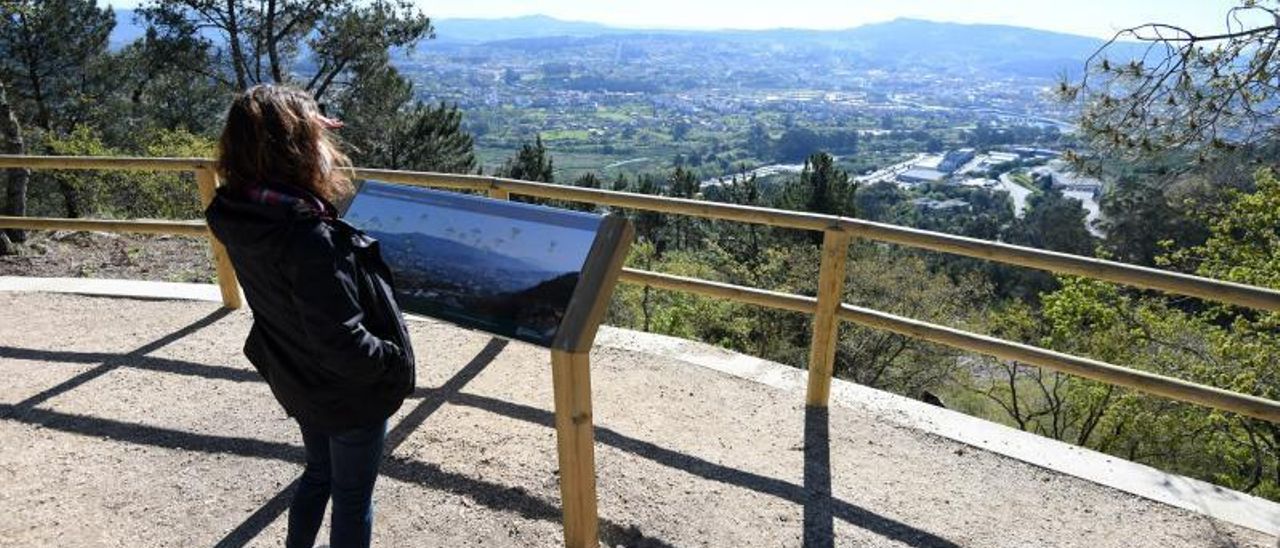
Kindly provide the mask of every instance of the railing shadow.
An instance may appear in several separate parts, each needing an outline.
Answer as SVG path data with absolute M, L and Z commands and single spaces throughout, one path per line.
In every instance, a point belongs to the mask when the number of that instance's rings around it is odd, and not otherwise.
M 95 368 L 93 377 L 80 376 L 17 404 L 0 404 L 0 419 L 35 425 L 58 431 L 102 437 L 125 443 L 213 454 L 226 454 L 301 464 L 305 457 L 302 447 L 285 443 L 246 438 L 201 434 L 38 408 L 32 402 L 44 401 L 105 373 Z M 494 509 L 513 512 L 532 519 L 560 522 L 561 510 L 557 503 L 539 498 L 518 487 L 507 486 L 445 471 L 435 465 L 391 455 L 384 464 L 381 475 L 429 488 L 465 496 Z M 63 352 L 1 347 L 0 356 L 36 360 L 54 360 L 75 363 L 89 363 L 103 357 L 114 368 L 146 363 L 142 368 L 219 379 L 260 382 L 255 373 L 226 367 L 151 358 L 142 355 L 176 340 L 225 315 L 219 314 L 127 354 Z M 493 338 L 468 364 L 438 389 L 419 389 L 412 397 L 422 399 L 388 434 L 388 448 L 401 445 L 420 424 L 446 403 L 501 353 L 507 342 Z M 244 546 L 288 509 L 294 484 L 276 494 L 218 542 L 216 546 Z M 645 535 L 635 526 L 600 520 L 601 538 L 611 545 L 663 548 L 672 545 L 663 540 Z
M 834 516 L 830 464 L 829 409 L 820 407 L 806 406 L 804 430 L 804 464 L 803 481 L 805 494 L 808 499 L 804 502 L 803 519 L 803 530 L 804 546 L 815 548 L 829 548 L 834 546 Z
M 432 414 L 443 406 L 449 395 L 457 393 L 497 357 L 507 345 L 507 341 L 494 338 L 468 363 L 438 389 L 430 391 L 387 435 L 385 454 L 390 455 Z M 296 478 L 216 543 L 216 548 L 241 548 L 255 538 L 268 526 L 287 511 L 292 500 L 292 496 L 297 487 Z M 384 465 L 383 474 L 390 475 L 387 470 L 400 460 L 391 455 Z
M 91 356 L 102 360 L 84 360 L 77 363 L 94 363 L 100 361 L 100 365 L 76 375 L 71 378 L 11 406 L 9 410 L 0 414 L 0 418 L 5 418 L 8 414 L 25 412 L 48 400 L 65 393 L 134 361 L 145 359 L 146 355 L 192 334 L 214 323 L 230 314 L 230 310 L 221 308 L 186 326 L 124 354 L 87 354 L 79 358 Z M 19 350 L 31 353 L 44 353 L 48 351 L 17 349 L 2 347 L 9 351 Z
M 821 414 L 806 418 L 805 486 L 715 463 L 619 433 L 611 429 L 597 426 L 594 433 L 597 442 L 696 476 L 774 496 L 805 508 L 805 541 L 810 541 L 810 529 L 816 530 L 815 539 L 825 532 L 827 538 L 833 537 L 832 520 L 836 518 L 855 526 L 910 546 L 947 548 L 958 547 L 955 543 L 929 532 L 878 514 L 848 502 L 832 497 L 829 464 L 829 441 L 826 412 L 822 410 Z M 472 407 L 508 417 L 554 428 L 554 416 L 551 412 L 529 406 L 473 394 L 459 393 L 450 400 L 452 404 Z
M 826 409 L 807 408 L 804 433 L 805 468 L 803 486 L 719 464 L 597 426 L 596 442 L 696 476 L 774 496 L 803 507 L 805 546 L 833 546 L 834 538 L 833 522 L 837 519 L 907 545 L 921 547 L 952 547 L 958 545 L 938 536 L 831 496 L 829 420 Z M 554 429 L 553 412 L 499 399 L 461 392 L 506 347 L 506 342 L 494 338 L 467 364 L 439 388 L 417 390 L 412 397 L 421 399 L 388 434 L 388 451 L 382 474 L 388 477 L 469 497 L 485 506 L 513 512 L 530 519 L 560 521 L 560 506 L 527 493 L 523 488 L 502 485 L 443 470 L 437 466 L 392 454 L 422 423 L 445 404 L 466 406 Z M 221 453 L 299 463 L 304 459 L 301 446 L 243 438 L 205 435 L 27 407 L 20 414 L 12 413 L 25 403 L 0 406 L 0 416 L 57 430 L 105 436 L 119 441 L 206 453 Z M 207 318 L 173 335 L 127 354 L 66 352 L 0 347 L 0 357 L 76 363 L 104 362 L 113 368 L 126 367 L 240 382 L 261 382 L 255 371 L 142 356 L 213 321 Z M 286 511 L 296 484 L 290 484 L 264 503 L 216 544 L 220 547 L 243 547 Z M 610 545 L 641 546 L 669 546 L 665 541 L 644 535 L 638 528 L 601 520 L 601 540 Z M 69 380 L 59 393 L 73 388 Z M 40 402 L 53 397 L 36 395 Z
M 34 349 L 5 346 L 0 346 L 0 358 L 35 361 L 68 363 L 75 364 L 117 362 L 116 365 L 135 369 L 236 382 L 262 382 L 261 376 L 253 370 L 210 365 L 180 360 L 140 355 Z

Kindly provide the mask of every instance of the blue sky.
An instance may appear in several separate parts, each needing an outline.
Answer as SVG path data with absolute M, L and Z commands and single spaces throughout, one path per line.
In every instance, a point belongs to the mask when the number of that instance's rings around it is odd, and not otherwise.
M 541 0 L 537 2 L 510 0 L 418 0 L 425 11 L 435 18 L 462 17 L 492 18 L 536 14 L 545 14 L 564 19 L 599 22 L 618 26 L 660 28 L 845 28 L 902 17 L 909 17 L 951 22 L 1008 24 L 1108 38 L 1118 29 L 1153 21 L 1179 24 L 1201 32 L 1224 28 L 1227 8 L 1238 4 L 1237 0 L 822 0 Z M 109 3 L 118 8 L 133 7 L 139 0 L 115 0 Z

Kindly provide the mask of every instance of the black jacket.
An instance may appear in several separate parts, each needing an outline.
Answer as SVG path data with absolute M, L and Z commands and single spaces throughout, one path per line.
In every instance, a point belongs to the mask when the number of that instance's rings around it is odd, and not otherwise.
M 341 220 L 324 218 L 302 200 L 272 204 L 258 203 L 224 186 L 206 211 L 206 219 L 214 235 L 225 245 L 255 318 L 243 351 L 269 385 L 276 398 L 292 417 L 330 434 L 366 425 L 392 416 L 415 386 L 415 366 L 412 350 L 401 312 L 393 296 L 391 275 L 381 256 L 377 241 Z

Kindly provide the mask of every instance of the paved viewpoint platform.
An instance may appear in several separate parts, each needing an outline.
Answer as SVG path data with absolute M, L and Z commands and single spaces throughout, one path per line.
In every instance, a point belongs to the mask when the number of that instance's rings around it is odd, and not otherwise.
M 940 435 L 974 423 L 944 409 L 922 413 L 914 402 L 848 385 L 838 386 L 829 412 L 805 411 L 798 372 L 692 343 L 618 330 L 606 330 L 594 355 L 593 377 L 602 537 L 609 546 L 824 546 L 1166 547 L 1276 546 L 1274 504 L 1083 452 L 991 425 L 966 444 Z M 302 454 L 298 433 L 239 351 L 251 320 L 247 312 L 223 312 L 216 303 L 0 291 L 0 519 L 0 546 L 280 546 L 288 497 Z M 420 360 L 419 391 L 392 420 L 389 452 L 377 490 L 376 545 L 389 547 L 558 546 L 561 541 L 549 364 L 545 351 L 424 320 L 411 325 Z M 1133 480 L 1121 490 L 1153 492 L 1143 497 L 1076 476 L 1093 474 Z M 1221 520 L 1193 510 L 1198 504 L 1230 515 Z

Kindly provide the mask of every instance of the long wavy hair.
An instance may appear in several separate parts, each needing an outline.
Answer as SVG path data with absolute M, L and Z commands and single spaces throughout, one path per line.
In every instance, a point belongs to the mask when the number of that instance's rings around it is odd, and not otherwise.
M 219 141 L 217 168 L 227 185 L 240 188 L 262 184 L 282 184 L 304 189 L 330 202 L 337 202 L 354 191 L 350 179 L 343 171 L 350 166 L 350 160 L 338 147 L 322 123 L 318 106 L 309 94 L 295 88 L 271 85 L 257 85 L 236 96 L 229 109 L 227 120 Z

